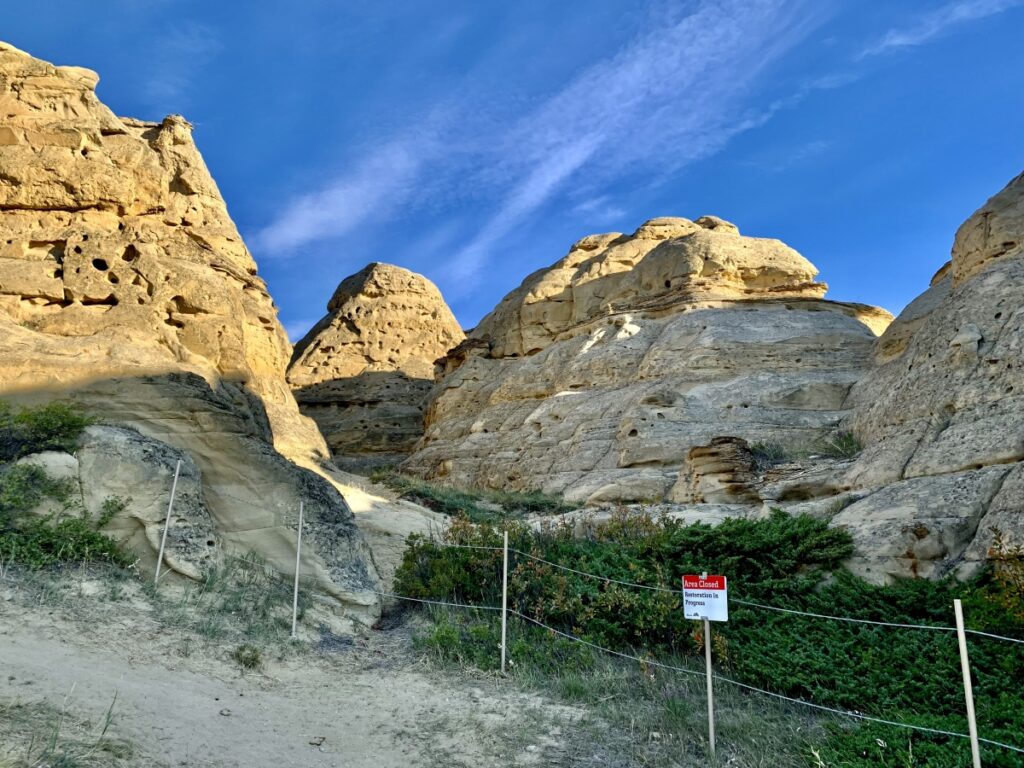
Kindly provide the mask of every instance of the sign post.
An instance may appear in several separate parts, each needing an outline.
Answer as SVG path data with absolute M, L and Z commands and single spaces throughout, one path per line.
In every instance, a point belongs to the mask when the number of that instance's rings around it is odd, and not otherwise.
M 699 575 L 683 575 L 682 583 L 684 618 L 702 620 L 704 628 L 704 635 L 707 695 L 708 703 L 709 743 L 711 754 L 714 755 L 716 746 L 714 720 L 713 687 L 713 676 L 711 652 L 711 621 L 728 621 L 727 580 L 725 576 L 709 575 L 705 571 Z

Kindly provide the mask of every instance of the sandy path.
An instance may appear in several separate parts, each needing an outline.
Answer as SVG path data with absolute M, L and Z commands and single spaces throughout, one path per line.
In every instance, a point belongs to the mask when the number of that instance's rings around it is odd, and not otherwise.
M 0 604 L 0 701 L 46 701 L 58 707 L 74 685 L 69 710 L 98 723 L 117 692 L 114 727 L 117 736 L 128 740 L 148 759 L 139 765 L 223 767 L 372 768 L 426 766 L 551 764 L 559 751 L 559 725 L 572 715 L 490 679 L 471 680 L 417 669 L 409 659 L 394 661 L 394 650 L 371 638 L 348 652 L 326 656 L 315 654 L 269 663 L 264 673 L 241 675 L 233 664 L 197 652 L 184 659 L 170 651 L 169 640 L 110 625 L 83 627 L 40 611 Z M 544 722 L 532 743 L 521 724 Z M 320 747 L 309 743 L 323 737 Z

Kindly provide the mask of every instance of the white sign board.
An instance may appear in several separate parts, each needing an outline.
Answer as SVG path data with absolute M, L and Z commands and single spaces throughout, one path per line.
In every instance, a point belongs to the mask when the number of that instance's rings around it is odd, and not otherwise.
M 682 579 L 684 618 L 691 619 L 707 619 L 713 621 L 728 621 L 727 580 L 725 576 L 711 575 L 684 575 Z

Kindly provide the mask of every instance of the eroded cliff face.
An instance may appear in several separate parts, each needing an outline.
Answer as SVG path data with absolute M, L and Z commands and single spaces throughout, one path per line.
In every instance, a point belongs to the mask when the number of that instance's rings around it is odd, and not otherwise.
M 328 305 L 328 312 L 296 346 L 287 375 L 302 412 L 316 421 L 340 467 L 359 471 L 397 463 L 409 453 L 423 433 L 423 402 L 433 386 L 435 361 L 465 338 L 462 331 L 436 286 L 422 276 L 393 265 L 374 263 L 342 281 Z
M 291 351 L 268 293 L 192 140 L 190 124 L 175 115 L 158 124 L 118 118 L 95 97 L 96 73 L 76 67 L 55 67 L 0 42 L 0 395 L 27 401 L 70 396 L 109 423 L 130 427 L 145 439 L 169 446 L 171 451 L 138 451 L 140 460 L 159 454 L 151 463 L 152 482 L 169 490 L 170 455 L 184 451 L 201 480 L 200 501 L 215 523 L 214 547 L 236 552 L 256 551 L 284 572 L 292 571 L 298 501 L 305 498 L 312 545 L 304 567 L 326 594 L 358 616 L 371 620 L 378 610 L 376 578 L 366 547 L 338 490 L 320 476 L 285 459 L 286 455 L 311 467 L 328 452 L 314 424 L 300 415 L 283 373 Z M 145 509 L 130 507 L 115 527 L 138 526 L 142 536 L 126 536 L 151 566 L 157 521 L 148 500 Z M 136 442 L 100 434 L 91 436 L 90 446 L 112 441 L 125 450 Z M 176 534 L 172 530 L 170 563 L 173 567 Z
M 993 527 L 1002 530 L 1010 543 L 1024 543 L 1024 287 L 1024 176 L 1018 176 L 966 221 L 957 232 L 950 261 L 933 279 L 931 288 L 906 308 L 875 345 L 875 366 L 855 387 L 849 400 L 854 409 L 850 424 L 866 447 L 846 477 L 853 489 L 877 489 L 839 513 L 834 522 L 851 528 L 863 554 L 855 565 L 864 572 L 882 572 L 885 576 L 940 575 L 955 569 L 968 574 L 976 568 L 993 541 Z
M 808 444 L 834 431 L 847 414 L 845 403 L 851 387 L 869 369 L 875 336 L 892 318 L 883 309 L 824 301 L 825 285 L 814 281 L 818 270 L 798 253 L 777 240 L 743 237 L 734 225 L 711 216 L 695 220 L 665 218 L 649 221 L 631 235 L 613 234 L 584 237 L 560 262 L 527 278 L 449 355 L 427 411 L 425 437 L 403 466 L 409 471 L 458 485 L 541 489 L 584 502 L 662 500 L 694 501 L 693 491 L 709 484 L 696 478 L 677 483 L 692 450 L 725 435 L 756 443 Z M 750 504 L 750 496 L 741 494 L 735 503 Z

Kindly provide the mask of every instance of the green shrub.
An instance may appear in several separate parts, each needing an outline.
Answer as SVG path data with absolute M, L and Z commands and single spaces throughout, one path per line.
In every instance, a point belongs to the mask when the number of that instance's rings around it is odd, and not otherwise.
M 16 412 L 6 401 L 0 401 L 0 462 L 7 462 L 28 454 L 48 450 L 71 452 L 75 449 L 82 431 L 94 421 L 74 405 L 56 402 L 33 408 L 25 408 Z
M 555 515 L 575 510 L 578 506 L 564 501 L 559 497 L 539 492 L 515 492 L 488 490 L 466 490 L 437 485 L 417 478 L 396 473 L 390 470 L 377 470 L 371 476 L 371 480 L 385 485 L 400 493 L 401 498 L 412 501 L 435 511 L 455 517 L 465 517 L 475 523 L 495 523 L 508 518 L 521 518 L 531 514 Z
M 751 445 L 751 451 L 756 461 L 762 468 L 766 468 L 793 460 L 798 457 L 798 452 L 791 448 L 777 442 L 759 442 Z
M 20 464 L 0 470 L 0 531 L 10 529 L 20 517 L 40 504 L 44 499 L 51 498 L 64 503 L 69 497 L 71 490 L 71 483 L 55 480 L 48 476 L 42 468 L 34 465 Z
M 590 579 L 514 553 L 509 578 L 510 607 L 526 616 L 609 649 L 661 658 L 701 654 L 704 641 L 694 622 L 683 620 L 678 593 L 638 589 L 614 583 L 612 579 L 676 590 L 682 573 L 706 571 L 730 576 L 730 622 L 715 626 L 715 656 L 722 671 L 749 685 L 829 706 L 937 729 L 966 733 L 956 636 L 950 632 L 902 629 L 828 620 L 758 609 L 735 601 L 743 600 L 814 613 L 910 624 L 952 625 L 952 598 L 962 597 L 972 627 L 1024 639 L 1024 623 L 1005 607 L 1006 584 L 1017 584 L 1013 577 L 985 575 L 968 584 L 915 580 L 884 587 L 870 585 L 839 567 L 852 550 L 848 535 L 819 521 L 777 513 L 764 521 L 730 520 L 714 528 L 619 514 L 585 541 L 574 538 L 566 527 L 536 534 L 520 524 L 505 523 L 514 550 L 601 577 Z M 407 596 L 489 605 L 500 605 L 500 551 L 449 548 L 414 535 L 396 575 L 396 589 Z M 1019 692 L 1024 683 L 1024 655 L 1011 643 L 971 638 L 971 654 L 979 727 L 987 738 L 1024 745 L 1024 715 Z M 892 746 L 884 759 L 896 759 L 896 744 L 913 751 L 913 765 L 943 766 L 967 763 L 966 741 L 879 725 L 854 725 L 833 729 L 818 749 L 827 765 L 880 765 L 876 738 Z M 499 530 L 456 522 L 446 536 L 448 542 L 500 548 Z M 495 658 L 495 640 L 489 635 L 479 652 L 471 648 L 477 642 L 470 628 L 459 627 L 457 644 L 450 635 L 441 639 L 469 661 Z M 1012 753 L 986 748 L 986 765 L 1015 766 Z M 514 636 L 536 636 L 519 627 Z
M 72 483 L 51 478 L 38 466 L 18 463 L 0 471 L 0 558 L 31 569 L 37 569 L 61 563 L 90 562 L 104 562 L 122 566 L 130 565 L 130 560 L 114 541 L 99 531 L 125 505 L 125 499 L 107 499 L 97 520 L 90 519 L 81 508 L 81 502 L 72 499 Z M 82 516 L 56 514 L 41 516 L 30 513 L 47 498 L 57 502 L 64 513 L 75 512 Z
M 0 556 L 31 569 L 38 569 L 59 564 L 76 563 L 107 563 L 123 567 L 130 565 L 132 560 L 114 541 L 96 529 L 94 521 L 73 517 L 68 517 L 55 521 L 51 518 L 29 517 L 12 530 L 0 534 Z

